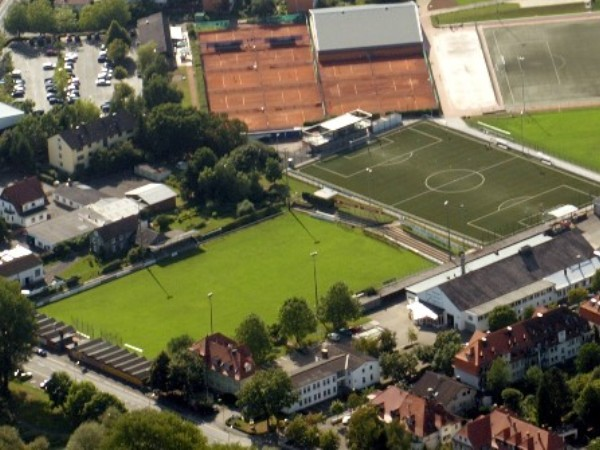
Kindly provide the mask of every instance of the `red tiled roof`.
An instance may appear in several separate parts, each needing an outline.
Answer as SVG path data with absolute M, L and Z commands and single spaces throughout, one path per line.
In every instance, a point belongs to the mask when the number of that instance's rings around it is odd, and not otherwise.
M 552 310 L 544 310 L 538 309 L 533 318 L 519 322 L 513 325 L 491 333 L 475 332 L 466 347 L 457 353 L 454 359 L 455 367 L 478 377 L 482 369 L 486 369 L 492 364 L 493 360 L 501 355 L 511 354 L 511 361 L 515 361 L 522 357 L 525 357 L 531 348 L 539 344 L 546 347 L 557 341 L 559 331 L 566 331 L 568 336 L 574 334 L 580 335 L 590 329 L 586 321 L 565 307 L 560 307 Z
M 481 450 L 489 448 L 503 448 L 508 447 L 520 450 L 561 450 L 565 448 L 564 440 L 558 435 L 512 416 L 509 412 L 501 409 L 496 409 L 486 416 L 482 416 L 469 423 L 457 433 L 456 438 L 466 438 L 473 450 Z
M 48 202 L 44 192 L 40 181 L 34 176 L 23 179 L 8 186 L 4 189 L 0 195 L 2 199 L 12 204 L 16 209 L 19 214 L 23 214 L 23 206 L 27 204 L 42 198 L 44 199 L 44 203 L 47 204 Z
M 579 315 L 586 320 L 597 325 L 600 325 L 600 301 L 597 297 L 581 304 L 579 308 Z
M 430 435 L 435 432 L 445 424 L 458 421 L 458 419 L 444 410 L 442 406 L 402 390 L 395 386 L 389 386 L 386 390 L 381 392 L 372 399 L 370 403 L 383 409 L 384 415 L 399 419 L 413 435 L 423 438 Z
M 255 365 L 250 351 L 247 346 L 238 344 L 235 341 L 220 333 L 215 333 L 193 344 L 190 350 L 200 355 L 209 369 L 220 373 L 230 378 L 240 381 L 253 375 L 255 371 Z

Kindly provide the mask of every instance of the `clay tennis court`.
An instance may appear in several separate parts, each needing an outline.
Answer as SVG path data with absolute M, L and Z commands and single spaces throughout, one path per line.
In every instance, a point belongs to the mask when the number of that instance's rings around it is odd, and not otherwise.
M 246 122 L 250 131 L 296 127 L 307 121 L 319 119 L 324 114 L 315 76 L 309 42 L 308 32 L 305 25 L 270 27 L 251 25 L 242 25 L 238 29 L 219 32 L 203 33 L 199 35 L 208 96 L 211 111 L 225 113 Z
M 359 58 L 349 61 L 320 63 L 319 70 L 327 112 L 331 115 L 339 115 L 357 108 L 373 112 L 404 111 L 423 111 L 437 108 L 437 104 L 430 81 L 426 63 L 423 57 L 413 56 L 408 57 L 388 56 L 369 60 L 364 58 Z

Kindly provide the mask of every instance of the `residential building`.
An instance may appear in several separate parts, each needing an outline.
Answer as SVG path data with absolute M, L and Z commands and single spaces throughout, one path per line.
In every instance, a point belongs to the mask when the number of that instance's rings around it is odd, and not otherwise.
M 593 339 L 593 333 L 587 321 L 565 306 L 549 310 L 541 308 L 537 310 L 533 317 L 496 331 L 486 333 L 476 330 L 467 345 L 456 354 L 454 360 L 454 374 L 461 382 L 478 389 L 484 389 L 487 373 L 495 359 L 501 358 L 507 363 L 512 383 L 521 380 L 530 366 L 538 366 L 544 369 L 563 363 L 576 357 L 580 347 Z
M 17 280 L 23 288 L 31 287 L 44 282 L 44 272 L 42 260 L 28 249 L 20 245 L 16 245 L 14 248 L 0 252 L 0 276 L 10 280 Z
M 382 420 L 386 422 L 399 421 L 413 437 L 413 448 L 437 449 L 441 445 L 450 443 L 453 436 L 461 429 L 461 420 L 444 410 L 443 406 L 431 399 L 424 398 L 414 395 L 395 386 L 390 386 L 385 390 L 375 394 L 370 403 L 378 408 Z
M 290 374 L 293 386 L 298 394 L 298 399 L 291 407 L 284 409 L 284 413 L 292 413 L 305 409 L 329 399 L 335 398 L 343 391 L 347 392 L 366 388 L 380 382 L 380 366 L 378 360 L 367 355 L 360 353 L 349 347 L 332 345 L 322 349 L 321 354 L 317 361 L 302 367 Z
M 454 415 L 458 416 L 462 416 L 476 408 L 477 404 L 476 400 L 477 390 L 454 379 L 445 375 L 430 371 L 426 371 L 416 383 L 410 388 L 411 393 L 420 397 L 433 400 L 437 403 L 443 406 L 445 410 Z
M 140 206 L 140 210 L 144 210 L 153 213 L 165 212 L 175 209 L 176 203 L 177 193 L 163 183 L 151 183 L 129 191 L 125 193 L 126 197 L 137 201 Z
M 90 155 L 100 149 L 105 149 L 117 143 L 130 139 L 133 135 L 136 124 L 135 118 L 130 114 L 124 111 L 120 111 L 86 124 L 79 125 L 74 128 L 48 138 L 48 152 L 50 165 L 67 174 L 71 174 L 89 167 Z
M 580 231 L 576 229 L 561 234 L 555 237 L 539 235 L 491 252 L 407 288 L 407 307 L 416 321 L 426 318 L 436 324 L 469 331 L 488 329 L 488 316 L 496 306 L 509 305 L 520 317 L 527 307 L 541 307 L 566 299 L 568 292 L 575 287 L 588 287 L 593 274 L 600 268 L 600 258 L 594 254 L 594 248 Z
M 590 323 L 594 327 L 597 329 L 600 328 L 600 299 L 597 294 L 595 297 L 588 300 L 579 305 L 579 315 Z
M 566 446 L 562 438 L 556 433 L 533 425 L 514 416 L 508 411 L 501 409 L 496 409 L 487 415 L 482 416 L 467 424 L 453 437 L 452 444 L 454 450 L 486 450 L 490 449 L 533 450 L 564 450 Z
M 48 202 L 40 181 L 34 176 L 32 176 L 8 185 L 0 191 L 0 215 L 8 224 L 26 227 L 36 223 L 42 222 L 48 219 L 49 215 L 46 209 Z
M 52 198 L 55 203 L 70 209 L 79 209 L 96 202 L 101 199 L 106 197 L 106 195 L 95 189 L 88 186 L 73 184 L 69 182 L 58 186 L 52 193 Z
M 141 18 L 137 22 L 137 33 L 139 45 L 144 45 L 152 42 L 156 47 L 156 52 L 164 55 L 168 63 L 172 66 L 175 64 L 174 49 L 170 34 L 170 28 L 167 18 L 160 12 Z
M 207 381 L 208 387 L 215 391 L 220 393 L 237 394 L 245 382 L 252 377 L 255 372 L 256 368 L 251 352 L 247 346 L 239 344 L 232 339 L 220 333 L 215 333 L 193 344 L 190 350 L 202 357 L 207 370 Z
M 136 234 L 138 227 L 138 215 L 132 215 L 106 224 L 92 231 L 90 235 L 90 247 L 93 253 L 104 258 L 108 258 L 126 253 L 134 243 Z

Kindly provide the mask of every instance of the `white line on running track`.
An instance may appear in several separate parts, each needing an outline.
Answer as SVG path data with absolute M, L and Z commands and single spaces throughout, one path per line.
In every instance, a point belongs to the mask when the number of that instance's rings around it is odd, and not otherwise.
M 559 84 L 561 84 L 561 80 L 556 66 L 554 60 L 553 54 L 550 48 L 549 43 L 550 42 L 546 41 L 546 44 L 548 51 L 554 70 L 558 83 Z

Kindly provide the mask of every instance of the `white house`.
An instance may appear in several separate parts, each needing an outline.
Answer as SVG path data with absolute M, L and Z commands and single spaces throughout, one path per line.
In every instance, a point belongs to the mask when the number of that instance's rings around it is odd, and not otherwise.
M 326 400 L 336 398 L 342 390 L 351 391 L 360 390 L 378 383 L 380 379 L 380 366 L 378 360 L 367 355 L 358 353 L 353 350 L 340 347 L 331 346 L 323 349 L 318 360 L 301 368 L 290 374 L 293 385 L 299 396 L 298 400 L 290 408 L 284 409 L 284 413 L 293 413 L 310 407 Z
M 11 184 L 0 190 L 0 216 L 9 224 L 25 227 L 47 220 L 49 216 L 46 207 L 48 203 L 40 181 L 34 176 L 32 176 Z
M 135 129 L 135 118 L 125 111 L 120 112 L 104 117 L 90 123 L 77 126 L 73 129 L 67 130 L 48 138 L 48 152 L 50 165 L 66 173 L 70 174 L 89 167 L 90 155 L 100 149 L 110 148 L 110 146 L 128 139 L 132 137 Z
M 23 288 L 30 287 L 44 281 L 44 273 L 42 260 L 28 249 L 17 244 L 14 248 L 0 252 L 0 276 L 10 280 L 18 280 Z

